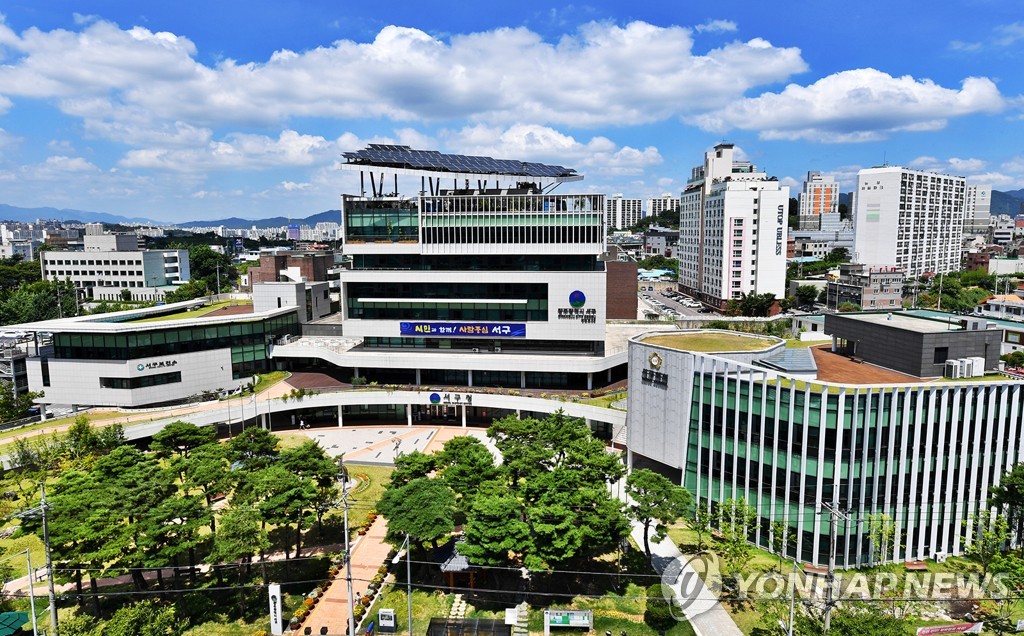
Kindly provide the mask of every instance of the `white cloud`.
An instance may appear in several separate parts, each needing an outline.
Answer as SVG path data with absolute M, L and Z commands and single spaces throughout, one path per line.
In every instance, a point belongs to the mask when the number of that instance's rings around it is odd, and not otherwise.
M 737 25 L 734 21 L 717 19 L 715 20 L 710 20 L 703 24 L 694 27 L 697 32 L 735 32 L 737 29 Z
M 620 147 L 606 137 L 596 136 L 585 143 L 549 127 L 529 124 L 517 124 L 505 129 L 480 124 L 451 133 L 447 144 L 462 154 L 491 156 L 497 158 L 512 158 L 545 162 L 552 162 L 574 168 L 583 173 L 590 169 L 599 174 L 612 175 L 633 175 L 642 173 L 644 168 L 662 163 L 663 159 L 657 149 L 652 146 L 642 149 L 626 146 Z
M 827 142 L 850 142 L 879 140 L 896 131 L 930 131 L 945 128 L 949 118 L 979 113 L 996 113 L 1006 108 L 1006 102 L 991 79 L 970 77 L 963 81 L 960 90 L 944 88 L 927 79 L 916 79 L 910 76 L 894 77 L 874 69 L 859 69 L 840 72 L 823 78 L 808 86 L 790 84 L 780 93 L 765 93 L 758 97 L 735 101 L 719 111 L 689 119 L 706 130 L 719 132 L 734 129 L 757 130 L 764 139 L 808 140 Z
M 995 26 L 991 37 L 982 42 L 967 42 L 959 40 L 952 40 L 947 47 L 952 51 L 973 53 L 983 49 L 1002 48 L 1009 47 L 1024 39 L 1024 21 Z
M 807 68 L 797 48 L 778 48 L 761 39 L 731 43 L 700 53 L 694 51 L 690 28 L 633 22 L 623 26 L 590 22 L 552 44 L 524 27 L 453 36 L 445 42 L 416 29 L 393 26 L 383 27 L 371 43 L 345 40 L 303 52 L 280 50 L 264 61 L 225 60 L 212 67 L 198 62 L 196 46 L 186 37 L 135 27 L 127 30 L 100 19 L 83 25 L 80 31 L 30 29 L 17 36 L 0 23 L 0 40 L 17 52 L 18 58 L 0 68 L 0 85 L 7 96 L 55 100 L 61 110 L 77 116 L 121 124 L 140 117 L 201 128 L 226 123 L 273 124 L 292 117 L 389 118 L 398 121 L 438 121 L 469 117 L 481 122 L 510 124 L 519 121 L 580 126 L 619 125 L 651 122 L 723 106 L 754 86 L 782 81 Z M 728 30 L 731 23 L 713 20 L 703 30 Z M 558 82 L 538 81 L 557 76 Z
M 299 191 L 307 189 L 311 187 L 312 183 L 298 183 L 290 181 L 286 181 L 281 183 L 281 188 L 288 192 Z
M 0 151 L 17 145 L 20 141 L 20 139 L 2 128 L 0 128 Z
M 309 166 L 323 161 L 336 151 L 336 145 L 319 136 L 303 135 L 291 130 L 285 130 L 276 140 L 262 135 L 232 134 L 223 141 L 212 141 L 201 147 L 168 148 L 160 147 L 132 150 L 126 153 L 118 165 L 127 168 L 139 168 L 191 172 L 222 169 L 258 169 L 289 166 Z
M 13 102 L 8 98 L 3 95 L 0 95 L 0 115 L 3 115 L 7 113 L 13 105 Z

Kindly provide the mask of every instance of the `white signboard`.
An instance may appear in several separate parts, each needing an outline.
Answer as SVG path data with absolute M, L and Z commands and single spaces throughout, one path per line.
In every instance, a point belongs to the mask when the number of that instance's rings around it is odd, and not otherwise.
M 271 634 L 274 636 L 281 636 L 283 632 L 281 593 L 280 584 L 269 584 L 268 587 Z

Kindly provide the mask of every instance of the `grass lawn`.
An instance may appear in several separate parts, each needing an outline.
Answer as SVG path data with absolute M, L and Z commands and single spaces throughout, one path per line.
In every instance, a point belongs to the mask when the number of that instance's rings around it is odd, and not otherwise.
M 159 322 L 177 320 L 188 318 L 197 318 L 215 311 L 224 307 L 236 305 L 250 305 L 251 302 L 232 300 L 206 305 L 194 311 L 186 311 L 155 317 L 137 320 L 131 322 L 144 323 Z
M 269 373 L 259 374 L 259 379 L 255 388 L 255 393 L 258 393 L 289 377 L 291 373 L 284 371 L 275 371 Z
M 804 341 L 796 338 L 791 338 L 786 340 L 786 348 L 809 348 L 821 345 L 829 344 L 831 340 L 808 340 Z
M 369 511 L 374 509 L 384 491 L 384 486 L 388 481 L 394 468 L 389 466 L 365 465 L 350 463 L 345 463 L 352 476 L 358 475 L 367 477 L 354 490 L 350 491 L 352 504 L 350 508 L 350 525 L 357 525 L 363 521 Z
M 414 589 L 412 594 L 413 598 L 413 620 L 414 634 L 425 634 L 431 618 L 440 617 L 447 617 L 451 604 L 447 596 L 442 591 L 433 591 L 427 592 Z M 408 629 L 408 609 L 406 588 L 402 585 L 393 585 L 385 590 L 377 603 L 369 608 L 370 620 L 377 621 L 377 611 L 381 608 L 390 608 L 395 610 L 398 634 L 407 633 Z
M 643 343 L 663 346 L 685 351 L 708 352 L 751 351 L 764 350 L 777 343 L 763 339 L 734 334 L 697 332 L 699 333 L 669 334 L 652 336 L 644 339 Z
M 581 404 L 585 404 L 597 406 L 605 408 L 611 408 L 612 403 L 627 397 L 627 393 L 625 390 L 621 390 L 602 396 L 593 398 L 583 399 L 578 402 Z

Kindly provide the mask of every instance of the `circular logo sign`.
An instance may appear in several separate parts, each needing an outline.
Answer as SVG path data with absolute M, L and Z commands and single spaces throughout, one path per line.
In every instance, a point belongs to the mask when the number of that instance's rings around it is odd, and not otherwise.
M 657 353 L 655 352 L 650 354 L 649 359 L 649 363 L 651 367 L 655 369 L 659 369 L 662 364 L 662 357 Z
M 138 364 L 137 366 L 137 370 L 139 371 L 143 371 L 145 368 L 146 367 L 142 364 Z
M 571 307 L 576 308 L 580 308 L 584 306 L 586 302 L 586 296 L 581 290 L 575 290 L 570 293 L 569 298 L 569 303 Z
M 441 396 L 437 393 L 434 393 L 430 394 L 429 399 L 431 404 L 436 404 L 440 403 L 441 399 Z

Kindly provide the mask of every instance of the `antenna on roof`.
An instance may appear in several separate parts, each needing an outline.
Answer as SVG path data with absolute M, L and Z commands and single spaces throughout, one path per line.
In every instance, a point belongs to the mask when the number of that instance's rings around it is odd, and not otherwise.
M 885 151 L 883 151 L 883 167 L 888 167 L 887 158 L 887 152 Z

